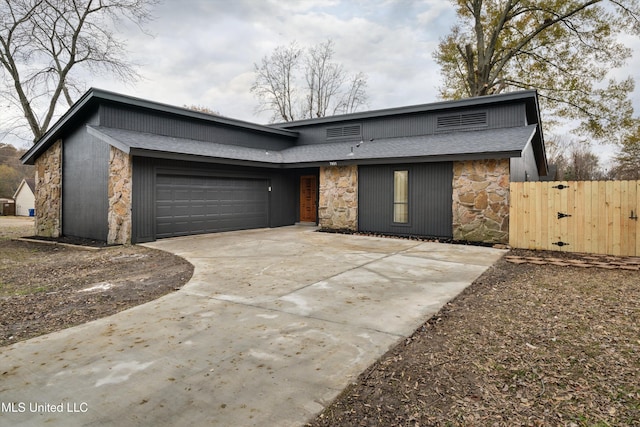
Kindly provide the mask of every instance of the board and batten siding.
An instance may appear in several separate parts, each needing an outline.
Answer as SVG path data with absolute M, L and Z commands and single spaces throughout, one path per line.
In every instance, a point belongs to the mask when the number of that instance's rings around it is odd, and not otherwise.
M 347 137 L 341 140 L 364 140 L 410 136 L 431 135 L 438 133 L 437 126 L 437 118 L 451 114 L 487 112 L 487 124 L 477 128 L 480 129 L 493 129 L 518 126 L 524 126 L 526 122 L 526 112 L 524 103 L 512 103 L 514 104 L 501 105 L 484 108 L 472 108 L 464 110 L 428 112 L 424 112 L 394 116 L 361 119 L 357 118 L 314 125 L 288 126 L 282 127 L 300 132 L 298 141 L 299 145 L 323 143 L 327 142 L 327 129 L 339 128 L 356 124 L 361 125 L 361 134 L 353 137 Z
M 538 173 L 535 157 L 532 146 L 530 143 L 524 149 L 521 157 L 512 157 L 510 160 L 510 182 L 539 181 L 540 177 Z
M 132 178 L 132 243 L 138 243 L 147 242 L 155 240 L 155 180 L 156 176 L 155 171 L 155 159 L 134 156 L 132 160 L 133 165 Z
M 415 235 L 452 238 L 452 189 L 453 167 L 451 162 L 435 163 L 408 164 L 369 166 L 359 166 L 358 171 L 358 227 L 360 231 L 385 233 L 401 235 Z M 407 224 L 398 224 L 393 222 L 393 197 L 394 171 L 409 170 L 409 220 Z
M 76 236 L 103 241 L 107 241 L 108 229 L 107 215 L 108 211 L 108 183 L 110 146 L 88 134 L 84 126 L 78 128 L 62 140 L 63 154 L 62 168 L 63 172 L 62 191 L 62 234 L 68 236 Z
M 119 107 L 103 104 L 100 108 L 100 125 L 102 126 L 156 134 L 174 137 L 235 145 L 253 148 L 276 150 L 284 149 L 293 145 L 293 140 L 289 141 L 284 137 L 249 130 L 234 128 L 220 124 L 166 114 L 147 112 L 132 108 Z
M 628 256 L 640 256 L 640 181 L 558 181 L 556 182 L 519 182 L 510 184 L 510 220 L 509 245 L 517 248 Z

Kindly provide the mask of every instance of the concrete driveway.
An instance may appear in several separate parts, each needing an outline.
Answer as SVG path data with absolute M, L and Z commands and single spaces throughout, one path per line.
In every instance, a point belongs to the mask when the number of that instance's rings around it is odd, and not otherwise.
M 289 227 L 225 233 L 162 240 L 146 245 L 178 254 L 195 265 L 194 277 L 181 291 L 104 319 L 3 348 L 0 357 L 0 425 L 132 425 L 299 426 L 316 414 L 365 369 L 393 345 L 411 333 L 505 253 L 501 250 L 481 247 L 427 243 L 405 240 L 318 233 L 312 227 Z

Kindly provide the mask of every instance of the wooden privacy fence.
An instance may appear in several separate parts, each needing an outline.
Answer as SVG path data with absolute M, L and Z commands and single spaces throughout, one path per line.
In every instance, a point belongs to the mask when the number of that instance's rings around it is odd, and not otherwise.
M 625 256 L 640 256 L 640 181 L 559 181 L 555 182 L 518 182 L 510 184 L 510 207 L 509 244 L 516 248 L 551 250 Z

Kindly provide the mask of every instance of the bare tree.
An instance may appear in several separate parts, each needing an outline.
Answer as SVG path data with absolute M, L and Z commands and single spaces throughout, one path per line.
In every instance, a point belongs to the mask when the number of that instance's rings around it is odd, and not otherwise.
M 337 108 L 336 112 L 343 113 L 348 113 L 356 111 L 362 106 L 366 104 L 367 98 L 366 90 L 367 82 L 367 77 L 363 72 L 355 73 L 350 80 L 348 89 Z
M 579 141 L 569 136 L 550 135 L 545 142 L 549 163 L 555 165 L 557 169 L 557 177 L 561 180 L 597 180 L 604 179 L 606 175 L 600 164 L 598 156 L 593 152 L 589 143 L 585 141 Z
M 366 89 L 367 77 L 362 71 L 350 77 L 342 65 L 332 61 L 334 55 L 333 42 L 329 40 L 304 50 L 294 42 L 287 47 L 281 46 L 276 48 L 272 54 L 263 58 L 260 65 L 254 64 L 256 79 L 251 89 L 259 101 L 258 111 L 273 111 L 272 121 L 280 120 L 287 121 L 331 115 L 356 111 L 367 102 Z M 300 86 L 301 74 L 306 85 Z
M 586 147 L 581 149 L 575 149 L 571 151 L 570 156 L 569 168 L 565 172 L 565 180 L 601 180 L 604 176 L 604 172 L 600 165 L 598 156 Z
M 332 102 L 339 94 L 345 78 L 343 66 L 335 63 L 331 62 L 334 53 L 331 39 L 326 42 L 319 44 L 308 49 L 308 54 L 306 60 L 305 75 L 307 84 L 306 115 L 309 117 L 322 117 L 326 116 Z
M 220 112 L 203 105 L 197 105 L 193 104 L 191 105 L 183 105 L 183 108 L 215 116 L 224 117 L 220 113 Z
M 256 74 L 256 79 L 250 90 L 257 96 L 260 102 L 259 111 L 269 110 L 273 112 L 272 121 L 278 120 L 291 121 L 298 117 L 294 99 L 296 95 L 295 83 L 297 70 L 299 66 L 302 51 L 294 41 L 288 46 L 278 46 L 271 55 L 262 58 L 260 65 L 254 63 L 254 70 Z
M 150 18 L 150 9 L 158 0 L 0 0 L 0 59 L 3 81 L 2 96 L 21 110 L 35 141 L 42 137 L 49 127 L 60 102 L 65 101 L 68 106 L 72 105 L 75 97 L 81 92 L 80 83 L 73 75 L 74 69 L 85 68 L 92 72 L 106 71 L 114 74 L 125 81 L 138 78 L 133 66 L 125 59 L 125 42 L 114 34 L 114 26 L 124 20 L 134 22 L 140 29 Z

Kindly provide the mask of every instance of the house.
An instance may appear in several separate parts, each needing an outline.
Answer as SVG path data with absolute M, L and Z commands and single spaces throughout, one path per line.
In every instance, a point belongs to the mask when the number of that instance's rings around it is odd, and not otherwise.
M 35 199 L 34 195 L 35 189 L 35 178 L 26 178 L 21 181 L 13 197 L 15 201 L 16 216 L 33 216 L 35 207 Z
M 24 163 L 36 165 L 36 234 L 46 236 L 67 235 L 95 239 L 111 243 L 146 242 L 161 238 L 211 232 L 312 223 L 326 229 L 377 232 L 404 235 L 418 235 L 487 242 L 508 242 L 509 182 L 541 179 L 548 171 L 536 91 L 520 91 L 491 96 L 372 111 L 268 125 L 260 125 L 185 109 L 92 88 L 21 158 Z

